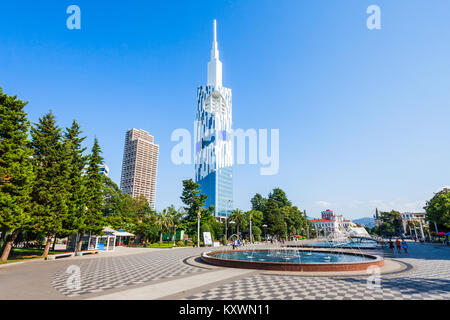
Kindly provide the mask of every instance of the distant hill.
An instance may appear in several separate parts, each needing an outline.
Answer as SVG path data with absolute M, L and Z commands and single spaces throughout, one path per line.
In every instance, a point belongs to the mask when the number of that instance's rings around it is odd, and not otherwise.
M 359 225 L 363 225 L 369 228 L 371 228 L 375 227 L 375 223 L 373 218 L 367 217 L 365 218 L 361 218 L 353 220 L 351 221 Z

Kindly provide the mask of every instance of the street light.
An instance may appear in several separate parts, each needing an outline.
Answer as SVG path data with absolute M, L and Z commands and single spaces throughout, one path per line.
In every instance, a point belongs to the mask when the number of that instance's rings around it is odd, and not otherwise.
M 230 221 L 230 223 L 232 226 L 231 225 L 232 232 L 232 236 L 233 234 L 233 225 L 236 223 L 234 221 Z
M 228 221 L 227 223 L 228 215 L 228 204 L 232 202 L 231 200 L 227 200 L 226 203 L 225 221 L 225 242 L 227 246 L 228 242 L 228 233 L 227 229 Z
M 197 231 L 198 231 L 197 238 L 197 245 L 198 243 L 197 247 L 200 247 L 200 222 L 201 214 L 200 207 L 197 214 L 198 220 L 197 218 L 198 222 L 198 226 Z
M 264 229 L 265 237 L 265 241 L 267 244 L 267 236 L 266 229 L 267 225 L 265 224 L 264 224 L 262 226 Z
M 250 213 L 250 243 L 253 244 L 252 239 L 252 213 Z

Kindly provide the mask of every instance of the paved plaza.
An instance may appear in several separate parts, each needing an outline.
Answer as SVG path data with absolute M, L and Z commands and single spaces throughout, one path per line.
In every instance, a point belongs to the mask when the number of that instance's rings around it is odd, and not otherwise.
M 368 274 L 352 275 L 306 274 L 291 272 L 287 273 L 261 270 L 221 268 L 204 264 L 198 258 L 202 252 L 212 250 L 211 248 L 184 248 L 162 249 L 144 248 L 138 249 L 128 248 L 119 253 L 69 258 L 51 261 L 37 261 L 0 266 L 0 299 L 167 299 L 212 300 L 232 299 L 285 300 L 296 299 L 371 300 L 450 299 L 450 248 L 437 245 L 410 243 L 408 253 L 392 253 L 388 249 L 380 252 L 387 259 L 394 259 L 402 268 L 395 272 L 390 272 L 381 275 L 380 287 L 369 288 L 367 284 Z M 79 271 L 80 281 L 78 286 L 69 285 L 72 274 L 66 272 L 74 265 Z

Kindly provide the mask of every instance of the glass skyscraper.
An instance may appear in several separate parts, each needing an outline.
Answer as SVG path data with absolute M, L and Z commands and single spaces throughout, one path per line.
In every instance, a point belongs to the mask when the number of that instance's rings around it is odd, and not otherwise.
M 208 209 L 211 204 L 215 207 L 215 217 L 227 217 L 232 210 L 233 204 L 232 169 L 233 160 L 232 117 L 232 94 L 231 89 L 222 86 L 222 64 L 219 58 L 219 52 L 217 43 L 216 20 L 214 20 L 214 35 L 211 53 L 211 59 L 208 64 L 207 85 L 198 87 L 197 92 L 197 110 L 195 128 L 195 180 L 200 186 L 201 192 L 207 195 L 206 206 Z

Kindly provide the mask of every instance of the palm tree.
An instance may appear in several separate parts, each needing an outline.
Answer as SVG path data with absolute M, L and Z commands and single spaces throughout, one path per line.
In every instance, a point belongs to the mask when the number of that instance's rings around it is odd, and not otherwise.
M 170 231 L 170 227 L 172 224 L 172 217 L 170 211 L 170 206 L 169 209 L 163 209 L 163 210 L 158 216 L 156 221 L 156 225 L 160 228 L 160 247 L 162 244 L 162 238 L 163 232 L 168 232 Z
M 185 213 L 184 209 L 182 208 L 180 208 L 177 210 L 176 211 L 173 205 L 168 208 L 171 219 L 170 223 L 171 222 L 170 228 L 174 229 L 173 230 L 173 236 L 174 244 L 175 246 L 175 241 L 176 233 L 177 229 L 181 226 L 182 222 L 182 218 Z
M 236 209 L 232 211 L 229 218 L 234 221 L 235 221 L 237 227 L 237 231 L 236 233 L 239 240 L 239 229 L 240 223 L 241 225 L 244 220 L 244 215 L 243 211 L 239 209 Z

